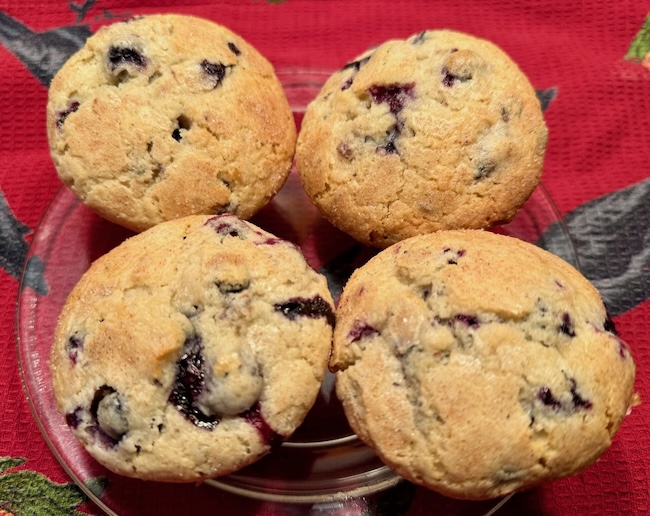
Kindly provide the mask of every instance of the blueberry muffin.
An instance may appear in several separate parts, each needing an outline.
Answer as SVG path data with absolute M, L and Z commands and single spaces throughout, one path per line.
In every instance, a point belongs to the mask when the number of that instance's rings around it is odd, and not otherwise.
M 407 237 L 443 229 L 486 228 L 510 221 L 538 184 L 541 176 L 547 139 L 547 130 L 535 92 L 524 74 L 506 54 L 491 42 L 453 31 L 426 31 L 405 40 L 391 40 L 360 56 L 332 75 L 306 111 L 297 143 L 296 162 L 304 188 L 311 199 L 329 221 L 364 244 L 384 248 Z
M 247 220 L 271 199 L 288 177 L 295 148 L 296 130 L 292 112 L 272 66 L 255 48 L 233 32 L 208 20 L 182 15 L 162 14 L 141 17 L 103 27 L 62 67 L 50 85 L 47 109 L 47 131 L 52 158 L 60 178 L 83 202 L 107 219 L 136 231 L 141 231 L 163 221 L 193 214 L 215 214 L 229 212 Z
M 400 476 L 448 496 L 465 499 L 487 499 L 575 473 L 592 464 L 607 448 L 634 400 L 635 366 L 627 345 L 619 338 L 597 291 L 581 274 L 559 258 L 531 244 L 482 230 L 451 230 L 413 237 L 382 251 L 354 273 L 345 288 L 338 306 L 331 368 L 336 370 L 337 392 L 353 430 Z
M 293 433 L 315 402 L 326 369 L 331 347 L 334 305 L 323 277 L 310 268 L 297 247 L 229 214 L 218 216 L 191 216 L 162 223 L 128 240 L 95 262 L 73 290 L 63 308 L 57 325 L 51 358 L 52 381 L 59 409 L 72 431 L 92 456 L 109 469 L 125 476 L 161 481 L 190 482 L 226 474 L 255 461 Z

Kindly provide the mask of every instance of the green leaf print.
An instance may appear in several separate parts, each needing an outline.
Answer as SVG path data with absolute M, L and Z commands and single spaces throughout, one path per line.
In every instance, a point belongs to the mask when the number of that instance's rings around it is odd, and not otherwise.
M 25 462 L 25 460 L 20 458 L 0 457 L 0 473 L 3 473 L 8 470 L 19 466 Z
M 650 13 L 646 18 L 641 29 L 637 34 L 631 44 L 625 57 L 626 60 L 634 60 L 639 61 L 643 60 L 650 51 Z
M 88 500 L 85 495 L 74 483 L 58 484 L 53 482 L 43 474 L 28 470 L 22 470 L 11 472 L 6 472 L 25 463 L 25 459 L 20 458 L 0 457 L 0 506 L 0 510 L 4 510 L 17 515 L 44 516 L 60 516 L 81 515 L 85 514 L 76 510 Z M 94 489 L 100 494 L 103 489 L 102 479 L 92 479 Z

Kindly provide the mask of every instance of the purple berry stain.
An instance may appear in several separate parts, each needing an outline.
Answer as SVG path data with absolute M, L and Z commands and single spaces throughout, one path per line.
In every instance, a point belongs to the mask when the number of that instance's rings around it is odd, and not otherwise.
M 630 352 L 627 343 L 621 339 L 619 333 L 611 316 L 607 312 L 603 326 L 603 331 L 607 332 L 611 334 L 617 339 L 618 345 L 618 350 L 620 357 L 624 359 L 627 358 Z
M 209 226 L 220 235 L 241 238 L 243 239 L 243 235 L 247 228 L 245 225 L 233 216 L 229 214 L 223 214 L 211 218 L 204 224 Z
M 570 316 L 566 311 L 562 315 L 562 322 L 558 329 L 562 333 L 570 337 L 575 337 L 576 335 L 574 328 L 573 323 Z
M 555 411 L 574 412 L 581 410 L 588 410 L 592 408 L 593 404 L 581 396 L 577 391 L 577 383 L 575 379 L 569 377 L 569 381 L 571 385 L 570 389 L 571 401 L 569 407 L 565 401 L 564 405 L 561 400 L 555 397 L 553 393 L 549 387 L 545 386 L 540 387 L 535 397 L 545 406 L 550 408 Z
M 65 417 L 66 424 L 73 429 L 77 429 L 82 422 L 82 415 L 83 411 L 82 407 L 76 407 L 74 411 L 66 414 Z
M 590 401 L 585 399 L 577 393 L 577 383 L 575 379 L 571 378 L 570 380 L 571 384 L 571 388 L 570 390 L 572 397 L 573 408 L 577 410 L 582 409 L 591 409 L 593 405 Z
M 621 358 L 626 359 L 630 351 L 628 346 L 626 342 L 621 339 L 617 337 L 619 346 L 619 354 Z
M 263 442 L 271 447 L 275 447 L 281 444 L 284 439 L 283 436 L 273 430 L 261 414 L 261 407 L 259 401 L 252 408 L 239 415 L 248 422 L 258 431 Z
M 475 316 L 464 314 L 458 314 L 453 317 L 454 321 L 458 321 L 468 327 L 475 329 L 479 327 L 480 325 L 478 318 Z
M 459 259 L 463 257 L 466 253 L 465 249 L 460 249 L 456 250 L 449 247 L 443 247 L 443 254 L 447 255 L 447 263 L 451 265 L 456 265 Z
M 558 399 L 554 397 L 552 392 L 549 387 L 543 386 L 538 391 L 536 396 L 544 405 L 553 409 L 554 410 L 560 410 L 562 407 L 561 403 Z
M 443 68 L 442 71 L 443 79 L 442 77 L 442 82 L 444 86 L 448 87 L 452 87 L 454 84 L 457 78 L 449 72 L 447 68 Z
M 66 109 L 56 112 L 56 125 L 57 129 L 61 129 L 66 120 L 69 115 L 77 111 L 80 105 L 79 101 L 71 101 L 66 108 Z
M 387 103 L 391 113 L 396 114 L 400 112 L 404 107 L 405 103 L 409 100 L 414 98 L 414 91 L 415 83 L 408 83 L 404 84 L 396 83 L 385 85 L 375 85 L 370 87 L 369 92 L 374 102 L 378 104 Z
M 77 362 L 79 353 L 83 348 L 83 339 L 78 336 L 76 332 L 71 336 L 70 336 L 66 344 L 66 350 L 69 358 L 72 364 L 76 366 Z
M 168 400 L 186 419 L 199 428 L 211 430 L 218 424 L 219 420 L 215 415 L 208 415 L 202 412 L 198 406 L 198 399 L 205 387 L 205 362 L 203 354 L 203 346 L 201 338 L 196 335 L 187 339 L 184 344 L 183 353 L 176 364 L 176 374 Z
M 140 70 L 144 70 L 147 66 L 147 59 L 139 52 L 135 49 L 127 47 L 110 46 L 107 57 L 110 70 L 113 72 L 125 65 L 132 66 Z
M 466 72 L 458 74 L 459 73 L 452 73 L 447 67 L 443 67 L 441 70 L 442 79 L 441 79 L 443 86 L 450 88 L 454 86 L 459 82 L 466 82 L 472 79 L 471 73 Z M 452 53 L 457 50 L 452 49 Z
M 260 231 L 255 230 L 254 232 L 261 240 L 255 244 L 262 245 L 267 245 L 271 246 L 287 242 L 280 238 L 274 236 L 270 236 Z
M 378 330 L 365 322 L 360 320 L 356 320 L 353 325 L 353 326 L 348 334 L 348 340 L 352 343 L 381 334 Z
M 329 325 L 333 327 L 335 323 L 335 317 L 332 308 L 328 302 L 323 299 L 319 294 L 313 298 L 307 299 L 299 297 L 292 298 L 287 301 L 282 303 L 278 303 L 274 305 L 275 310 L 280 312 L 290 320 L 294 320 L 300 316 L 312 318 L 317 318 L 324 317 Z
M 373 85 L 368 90 L 373 100 L 376 104 L 380 104 L 384 103 L 388 104 L 390 112 L 395 116 L 396 122 L 388 131 L 385 143 L 376 147 L 376 152 L 383 152 L 387 154 L 399 154 L 398 148 L 396 143 L 402 132 L 404 123 L 400 115 L 407 101 L 414 98 L 414 91 L 415 83 L 407 83 L 405 84 L 397 83 L 385 85 Z

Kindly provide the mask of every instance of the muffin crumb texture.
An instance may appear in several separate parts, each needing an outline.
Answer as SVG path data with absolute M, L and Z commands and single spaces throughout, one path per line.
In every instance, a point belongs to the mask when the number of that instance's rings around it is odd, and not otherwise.
M 433 30 L 420 33 L 405 40 L 390 40 L 353 60 L 331 76 L 315 100 L 308 106 L 298 139 L 296 161 L 304 188 L 311 199 L 329 221 L 361 242 L 375 247 L 384 248 L 410 236 L 445 229 L 479 229 L 510 222 L 540 181 L 547 139 L 547 130 L 536 94 L 525 75 L 509 57 L 493 43 L 462 33 L 446 30 Z
M 600 298 L 593 286 L 565 261 L 539 248 L 512 238 L 478 230 L 446 231 L 410 238 L 378 254 L 354 273 L 346 286 L 338 306 L 333 355 L 329 364 L 337 373 L 337 391 L 353 429 L 392 468 L 407 479 L 454 498 L 487 499 L 575 473 L 589 466 L 607 449 L 633 401 L 634 363 L 627 345 L 618 336 Z
M 327 368 L 334 321 L 333 303 L 323 276 L 311 269 L 297 247 L 231 215 L 205 216 L 196 215 L 162 223 L 124 242 L 95 262 L 70 294 L 59 318 L 51 358 L 53 386 L 59 409 L 72 431 L 92 456 L 112 471 L 128 476 L 159 481 L 190 482 L 228 474 L 258 459 L 288 438 L 304 419 L 316 399 Z
M 224 27 L 204 19 L 176 14 L 161 14 L 139 17 L 105 26 L 88 39 L 84 47 L 67 61 L 50 84 L 47 111 L 47 128 L 51 155 L 60 178 L 83 202 L 107 219 L 136 231 L 141 231 L 161 222 L 188 215 L 231 213 L 247 220 L 267 203 L 283 185 L 290 171 L 295 148 L 296 128 L 291 110 L 281 85 L 270 63 L 243 38 Z

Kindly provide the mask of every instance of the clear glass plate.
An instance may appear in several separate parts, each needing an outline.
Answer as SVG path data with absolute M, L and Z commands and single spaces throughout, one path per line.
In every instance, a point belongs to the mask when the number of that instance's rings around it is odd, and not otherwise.
M 225 491 L 251 499 L 288 504 L 329 504 L 348 501 L 356 497 L 367 497 L 397 485 L 401 480 L 375 456 L 350 430 L 333 390 L 333 375 L 327 376 L 317 401 L 306 420 L 293 436 L 276 451 L 239 472 L 194 486 L 145 482 L 113 475 L 91 458 L 73 436 L 56 407 L 50 382 L 49 359 L 51 340 L 59 312 L 69 292 L 94 260 L 133 234 L 100 218 L 79 202 L 69 190 L 61 188 L 46 211 L 34 234 L 19 292 L 17 312 L 18 357 L 25 390 L 35 418 L 51 450 L 73 479 L 99 507 L 109 514 L 140 514 L 142 505 L 149 498 L 160 501 L 171 500 L 184 499 L 183 512 L 189 512 L 188 498 L 202 511 L 223 509 Z M 281 192 L 252 221 L 272 233 L 298 244 L 313 267 L 327 274 L 333 293 L 337 294 L 351 267 L 360 265 L 372 253 L 324 221 L 304 193 L 294 170 Z M 512 222 L 495 230 L 536 244 L 550 225 L 559 225 L 561 237 L 554 239 L 552 251 L 577 266 L 577 257 L 557 209 L 544 187 L 539 186 Z M 298 71 L 280 73 L 299 125 L 306 103 L 316 95 L 327 73 Z M 468 503 L 431 495 L 447 514 L 453 514 L 455 505 L 466 514 Z M 476 514 L 493 513 L 505 500 L 476 504 Z M 29 285 L 40 284 L 39 293 Z M 335 265 L 346 262 L 348 269 Z

